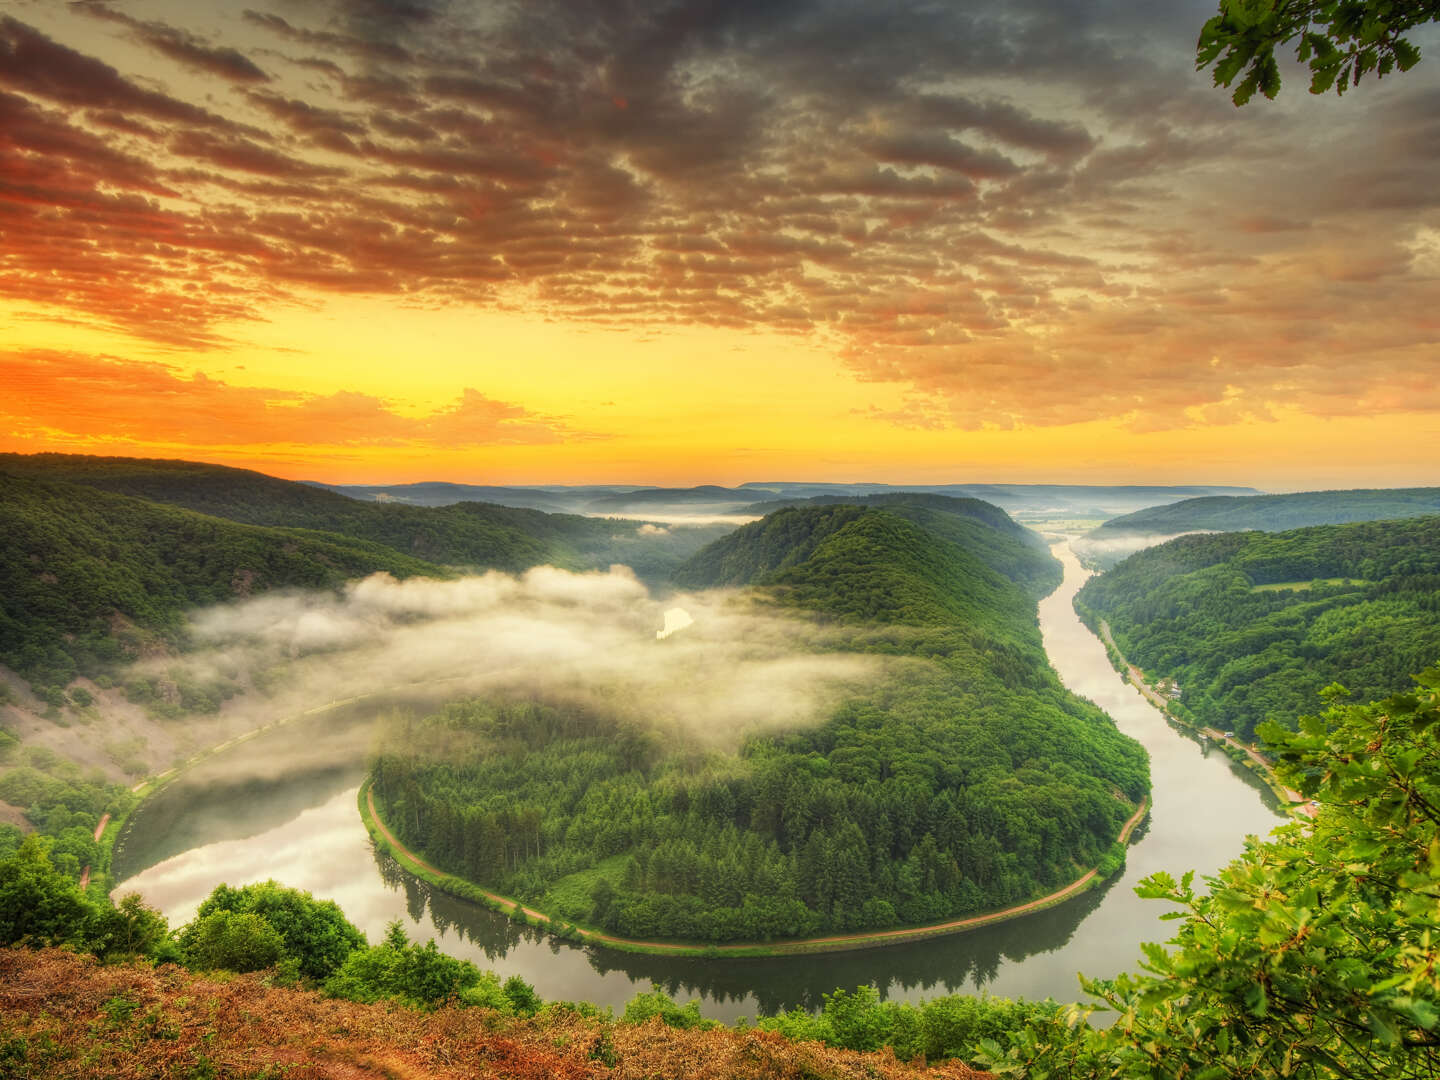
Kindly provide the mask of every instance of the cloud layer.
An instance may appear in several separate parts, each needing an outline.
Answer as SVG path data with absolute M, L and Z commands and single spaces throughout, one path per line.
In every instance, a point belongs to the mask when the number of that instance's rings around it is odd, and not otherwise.
M 605 572 L 576 573 L 540 566 L 517 577 L 494 572 L 450 581 L 394 579 L 382 573 L 351 583 L 340 593 L 276 593 L 195 612 L 191 624 L 197 651 L 178 660 L 151 661 L 138 669 L 168 676 L 179 664 L 194 678 L 268 675 L 278 697 L 243 705 L 265 718 L 365 694 L 432 695 L 444 701 L 470 694 L 519 694 L 578 701 L 598 711 L 702 745 L 734 747 L 742 734 L 820 722 L 843 696 L 857 692 L 893 665 L 881 658 L 835 651 L 821 629 L 802 619 L 753 609 L 730 591 L 712 591 L 656 600 L 625 566 Z M 678 620 L 665 611 L 679 605 L 694 621 L 659 641 L 655 631 Z
M 428 304 L 505 305 L 602 326 L 695 325 L 776 331 L 827 344 L 856 377 L 911 387 L 915 409 L 881 419 L 923 426 L 1044 426 L 1115 416 L 1138 428 L 1267 418 L 1278 404 L 1325 416 L 1440 408 L 1435 379 L 1440 91 L 1432 63 L 1339 100 L 1309 101 L 1293 73 L 1281 102 L 1237 111 L 1192 68 L 1193 38 L 1212 5 L 1014 3 L 873 5 L 851 0 L 496 4 L 330 0 L 216 2 L 187 17 L 162 0 L 25 6 L 0 24 L 0 294 L 158 343 L 211 346 L 315 292 L 375 295 Z
M 313 447 L 408 446 L 457 448 L 511 444 L 543 444 L 594 437 L 559 419 L 540 415 L 515 404 L 495 400 L 470 387 L 450 406 L 420 417 L 399 414 L 388 402 L 370 395 L 345 391 L 324 395 L 262 387 L 236 386 L 197 372 L 187 377 L 168 365 L 68 352 L 31 350 L 0 353 L 0 383 L 7 387 L 0 414 L 13 435 L 64 432 L 73 437 L 216 447 L 272 445 L 301 440 Z

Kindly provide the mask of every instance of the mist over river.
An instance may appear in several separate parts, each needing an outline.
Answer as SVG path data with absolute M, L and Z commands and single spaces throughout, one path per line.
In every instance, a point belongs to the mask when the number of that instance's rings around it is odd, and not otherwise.
M 336 901 L 373 943 L 392 919 L 401 918 L 413 939 L 434 938 L 443 950 L 499 972 L 523 976 L 544 999 L 580 999 L 617 1007 L 653 982 L 682 1000 L 699 997 L 706 1015 L 725 1020 L 799 1006 L 818 1008 L 823 992 L 870 982 L 886 997 L 911 1000 L 959 991 L 1076 1000 L 1080 994 L 1077 973 L 1105 977 L 1138 967 L 1141 941 L 1165 941 L 1175 925 L 1159 920 L 1168 906 L 1134 897 L 1133 886 L 1153 871 L 1211 873 L 1240 853 L 1246 834 L 1263 834 L 1282 820 L 1268 791 L 1229 758 L 1177 731 L 1109 666 L 1102 643 L 1075 617 L 1070 601 L 1088 576 L 1064 542 L 1052 549 L 1065 566 L 1064 583 L 1040 604 L 1040 625 L 1052 664 L 1068 688 L 1098 704 L 1150 753 L 1153 790 L 1151 817 L 1130 850 L 1122 878 L 1055 908 L 968 933 L 863 951 L 773 959 L 702 959 L 633 955 L 560 942 L 463 901 L 434 893 L 375 851 L 356 810 L 374 704 L 296 722 L 237 746 L 184 775 L 141 806 L 115 855 L 116 897 L 135 890 L 179 926 L 219 882 L 237 885 L 270 878 Z M 273 780 L 265 777 L 303 750 L 309 767 Z

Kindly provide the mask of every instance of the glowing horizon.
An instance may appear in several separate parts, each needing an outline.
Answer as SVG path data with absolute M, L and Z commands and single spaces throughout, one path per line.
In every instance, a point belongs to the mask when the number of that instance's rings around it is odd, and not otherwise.
M 1193 41 L 1213 2 L 1083 13 L 1064 3 L 876 12 L 829 0 L 781 8 L 645 3 L 603 12 L 549 0 L 517 8 L 454 0 L 40 2 L 9 0 L 0 22 L 0 450 L 184 458 L 333 483 L 734 484 L 777 478 L 861 482 L 1228 484 L 1275 490 L 1440 485 L 1440 193 L 1440 67 L 1433 61 L 1340 98 L 1311 99 L 1293 68 L 1280 99 L 1237 110 L 1193 68 Z

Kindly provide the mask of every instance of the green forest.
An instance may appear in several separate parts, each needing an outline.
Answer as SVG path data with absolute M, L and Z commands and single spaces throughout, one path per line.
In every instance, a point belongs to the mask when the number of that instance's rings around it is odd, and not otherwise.
M 1243 496 L 1205 496 L 1147 508 L 1106 521 L 1089 534 L 1094 539 L 1116 538 L 1125 535 L 1164 535 L 1192 531 L 1233 531 L 1250 530 L 1277 531 L 1319 525 L 1402 518 L 1440 513 L 1440 488 L 1343 490 Z
M 1148 789 L 1146 757 L 1103 713 L 1064 691 L 1045 660 L 1035 619 L 1034 571 L 1019 584 L 974 554 L 912 520 L 873 507 L 825 506 L 779 511 L 702 551 L 676 575 L 689 584 L 752 582 L 761 597 L 830 623 L 848 650 L 912 658 L 902 672 L 848 701 L 816 729 L 749 737 L 735 754 L 705 751 L 651 727 L 560 702 L 487 700 L 456 703 L 420 720 L 396 718 L 373 768 L 381 815 L 405 842 L 450 871 L 569 918 L 623 934 L 704 941 L 759 940 L 921 923 L 1023 900 L 1070 881 L 1109 854 L 1120 827 Z M 1026 564 L 1026 540 L 995 540 L 1003 564 Z
M 639 522 L 587 518 L 473 503 L 434 508 L 364 503 L 315 487 L 244 470 L 191 462 L 49 454 L 0 456 L 0 660 L 28 679 L 42 698 L 63 707 L 65 687 L 78 675 L 114 677 L 121 666 L 142 656 L 185 648 L 185 611 L 281 588 L 331 588 L 374 572 L 444 577 L 459 571 L 496 570 L 515 572 L 545 563 L 579 571 L 623 562 L 649 581 L 661 577 L 729 527 L 713 526 L 641 530 Z M 191 687 L 185 709 L 215 697 Z
M 1060 583 L 1060 568 L 1037 535 L 1017 523 L 995 505 L 977 499 L 925 494 L 890 493 L 856 497 L 823 496 L 792 502 L 755 503 L 747 511 L 766 515 L 762 521 L 737 529 L 676 570 L 673 578 L 678 584 L 700 586 L 746 584 L 805 559 L 828 533 L 853 518 L 859 509 L 875 507 L 918 524 L 933 535 L 948 540 L 1029 591 L 1044 595 Z M 776 511 L 806 509 L 806 513 Z
M 18 670 L 42 694 L 65 687 L 78 674 L 106 673 L 154 648 L 176 648 L 184 642 L 186 609 L 283 587 L 327 588 L 381 570 L 402 578 L 415 574 L 445 576 L 442 568 L 375 543 L 332 534 L 242 524 L 174 507 L 76 485 L 0 475 L 0 661 Z
M 881 1001 L 871 986 L 828 993 L 823 1011 L 756 1018 L 759 1028 L 857 1050 L 890 1047 L 899 1057 L 956 1058 L 1007 1076 L 1060 1080 L 1177 1077 L 1297 1076 L 1315 1080 L 1422 1080 L 1440 1070 L 1440 943 L 1434 898 L 1440 894 L 1440 786 L 1440 671 L 1422 672 L 1419 688 L 1368 705 L 1341 704 L 1263 733 L 1278 749 L 1281 776 L 1321 805 L 1314 822 L 1286 826 L 1266 841 L 1252 840 L 1242 855 L 1197 889 L 1192 875 L 1155 874 L 1136 891 L 1174 907 L 1177 933 L 1167 946 L 1146 945 L 1143 973 L 1081 981 L 1093 1007 L 948 996 L 913 1005 Z M 659 1023 L 674 1028 L 714 1028 L 693 1003 L 682 1008 L 660 992 L 638 993 L 619 1018 L 584 1003 L 544 1003 L 521 978 L 507 980 L 409 940 L 398 922 L 372 946 L 335 905 L 271 882 L 214 890 L 190 922 L 176 931 L 132 894 L 113 906 L 104 893 L 83 893 L 55 866 L 55 844 L 0 831 L 0 946 L 61 946 L 115 963 L 182 964 L 195 970 L 238 973 L 265 969 L 270 984 L 297 985 L 334 997 L 427 1009 L 443 1006 L 486 1009 L 501 1030 L 507 1017 L 533 1017 L 539 1025 L 577 1013 L 611 1024 Z M 90 1028 L 104 1038 L 177 1039 L 155 1007 L 141 1015 L 136 999 L 115 995 Z M 16 1037 L 0 1043 L 4 1063 L 22 1075 L 46 1076 L 73 1052 L 54 1039 Z M 1083 1019 L 1096 1005 L 1103 1009 L 1094 1027 Z M 597 1059 L 619 1064 L 612 1051 Z
M 730 529 L 726 526 L 688 526 L 641 532 L 642 522 L 551 513 L 478 502 L 431 507 L 360 501 L 310 484 L 293 482 L 247 470 L 197 462 L 52 454 L 0 454 L 0 474 L 79 484 L 246 524 L 312 530 L 381 546 L 414 558 L 459 569 L 518 572 L 543 563 L 574 570 L 602 568 L 616 562 L 631 566 L 642 579 L 657 581 L 704 545 Z
M 1292 724 L 1330 683 L 1341 683 L 1360 701 L 1404 690 L 1412 676 L 1440 658 L 1440 516 L 1419 518 L 1316 527 L 1273 533 L 1249 532 L 1186 536 L 1138 553 L 1084 585 L 1076 606 L 1088 620 L 1106 619 L 1122 652 L 1153 679 L 1176 679 L 1183 695 L 1171 708 L 1201 724 L 1233 730 L 1249 739 L 1267 718 Z

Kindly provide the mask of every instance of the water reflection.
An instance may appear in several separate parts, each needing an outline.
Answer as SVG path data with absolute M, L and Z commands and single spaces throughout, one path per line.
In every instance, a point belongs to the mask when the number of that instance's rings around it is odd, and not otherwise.
M 177 924 L 189 918 L 215 884 L 275 879 L 336 901 L 373 941 L 397 918 L 420 940 L 433 936 L 442 949 L 508 976 L 519 973 L 547 1000 L 586 1000 L 617 1007 L 653 982 L 679 998 L 700 997 L 707 1014 L 725 1020 L 795 1007 L 819 1008 L 822 994 L 838 986 L 875 985 L 884 997 L 912 1000 L 954 992 L 985 991 L 1006 996 L 1078 998 L 1077 972 L 1104 977 L 1137 967 L 1140 941 L 1164 941 L 1170 933 L 1163 905 L 1133 896 L 1138 879 L 1158 870 L 1213 872 L 1240 852 L 1245 834 L 1266 832 L 1279 820 L 1259 782 L 1222 753 L 1178 733 L 1109 667 L 1102 645 L 1074 616 L 1070 601 L 1086 575 L 1066 549 L 1059 547 L 1067 573 L 1064 585 L 1041 605 L 1040 621 L 1050 659 L 1069 688 L 1095 701 L 1151 752 L 1153 811 L 1118 880 L 1055 908 L 973 932 L 871 950 L 780 959 L 654 957 L 579 946 L 540 934 L 476 905 L 433 891 L 375 850 L 358 816 L 356 800 L 369 742 L 367 723 L 377 706 L 304 722 L 254 739 L 183 778 L 142 807 L 115 862 L 125 890 L 138 890 Z M 302 769 L 273 775 L 298 756 Z

